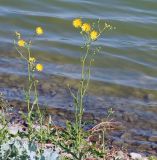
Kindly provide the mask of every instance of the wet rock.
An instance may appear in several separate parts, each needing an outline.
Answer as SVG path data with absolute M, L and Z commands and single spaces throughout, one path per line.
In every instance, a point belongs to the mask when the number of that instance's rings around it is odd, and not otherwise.
M 148 153 L 152 155 L 156 155 L 157 157 L 157 149 L 155 150 L 148 151 Z
M 9 81 L 14 81 L 18 80 L 19 77 L 15 75 L 11 75 L 9 79 L 11 80 Z
M 138 153 L 137 153 L 131 152 L 133 153 L 130 153 L 131 158 L 134 160 L 142 160 L 142 156 Z
M 153 130 L 151 133 L 154 135 L 157 135 L 157 130 Z
M 50 90 L 51 89 L 51 85 L 48 83 L 43 83 L 42 86 L 43 91 L 46 92 Z
M 157 143 L 151 143 L 151 145 L 152 149 L 156 149 L 157 151 Z
M 125 132 L 121 137 L 122 139 L 127 140 L 131 138 L 131 133 Z
M 153 142 L 157 142 L 157 135 L 151 135 L 153 136 L 149 137 L 149 141 Z
M 109 133 L 112 133 L 108 135 L 110 135 L 111 138 L 111 136 L 114 137 L 121 137 L 123 133 L 124 132 L 118 131 L 112 131 Z
M 145 136 L 144 136 L 140 135 L 142 136 L 139 135 L 132 137 L 136 140 L 143 141 L 147 141 L 147 137 Z
M 123 119 L 128 122 L 131 122 L 132 123 L 137 121 L 138 120 L 138 116 L 137 115 L 133 113 L 125 112 L 123 115 Z
M 55 91 L 50 91 L 49 94 L 52 98 L 53 97 L 58 93 Z
M 127 127 L 122 124 L 117 124 L 119 125 L 115 125 L 114 128 L 116 130 L 125 130 L 126 128 Z
M 123 140 L 119 139 L 115 139 L 112 143 L 113 145 L 122 146 L 123 146 L 124 142 Z
M 133 146 L 134 145 L 134 141 L 130 139 L 126 139 L 123 141 L 129 145 L 129 146 Z
M 147 143 L 143 143 L 139 145 L 138 148 L 140 151 L 146 151 L 151 150 L 151 144 Z
M 133 136 L 132 140 L 133 139 L 137 141 L 148 141 L 148 139 L 151 134 L 151 132 L 150 131 L 142 130 L 132 129 L 131 132 Z
M 148 95 L 144 95 L 143 99 L 147 102 L 148 102 L 155 99 L 155 96 L 152 94 L 146 94 Z

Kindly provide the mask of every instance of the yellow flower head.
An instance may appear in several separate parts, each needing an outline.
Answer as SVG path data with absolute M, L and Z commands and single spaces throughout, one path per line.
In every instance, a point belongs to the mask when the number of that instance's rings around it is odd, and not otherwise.
M 36 34 L 38 35 L 42 35 L 44 32 L 42 28 L 43 27 L 37 27 L 36 30 Z
M 30 57 L 29 60 L 30 63 L 35 63 L 36 59 L 34 57 Z
M 73 22 L 73 26 L 76 28 L 78 28 L 82 26 L 82 20 L 80 19 L 74 19 Z
M 84 23 L 81 28 L 82 28 L 82 31 L 87 32 L 88 32 L 92 29 L 91 28 L 90 24 L 86 23 Z
M 37 72 L 38 71 L 42 71 L 43 69 L 43 65 L 41 64 L 37 64 L 36 67 Z
M 18 46 L 23 47 L 27 44 L 26 43 L 24 40 L 20 39 L 18 42 Z
M 98 32 L 94 30 L 90 33 L 90 37 L 92 40 L 96 40 L 98 37 Z

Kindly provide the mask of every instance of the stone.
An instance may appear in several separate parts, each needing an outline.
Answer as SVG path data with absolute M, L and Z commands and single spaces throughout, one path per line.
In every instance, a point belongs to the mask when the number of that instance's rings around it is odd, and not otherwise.
M 142 160 L 142 158 L 141 154 L 132 152 L 133 153 L 130 153 L 131 158 L 134 160 Z
M 154 100 L 155 96 L 152 94 L 146 94 L 148 95 L 144 95 L 144 97 L 143 97 L 146 102 L 148 102 L 152 100 Z
M 149 137 L 149 141 L 153 142 L 157 142 L 157 135 L 154 135 Z
M 157 149 L 157 143 L 151 143 L 152 150 L 153 149 Z
M 11 80 L 9 81 L 14 81 L 18 80 L 19 77 L 15 75 L 11 75 L 9 79 Z
M 131 122 L 132 123 L 137 121 L 138 120 L 138 116 L 135 114 L 127 112 L 126 111 L 123 115 L 123 119 L 128 122 Z
M 8 131 L 10 134 L 15 135 L 19 132 L 17 131 L 23 130 L 18 126 L 10 126 L 8 129 Z
M 150 160 L 146 157 L 142 157 L 142 160 Z
M 131 133 L 125 132 L 126 133 L 122 134 L 121 138 L 125 140 L 127 140 L 131 138 Z
M 45 92 L 50 90 L 51 89 L 51 85 L 48 83 L 43 83 L 42 88 L 44 91 Z
M 123 140 L 118 139 L 116 140 L 115 140 L 111 143 L 114 145 L 116 145 L 120 147 L 121 146 L 123 146 L 124 142 Z
M 151 150 L 151 144 L 149 143 L 143 143 L 139 145 L 138 148 L 140 151 L 146 151 Z
M 117 154 L 117 155 L 116 159 L 125 160 L 125 156 L 123 152 L 122 151 L 118 151 Z

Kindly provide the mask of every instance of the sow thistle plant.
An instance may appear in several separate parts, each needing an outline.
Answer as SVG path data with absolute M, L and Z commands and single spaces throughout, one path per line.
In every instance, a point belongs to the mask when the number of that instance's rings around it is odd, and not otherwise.
M 26 61 L 27 65 L 28 78 L 27 83 L 28 81 L 27 88 L 25 91 L 25 98 L 27 106 L 27 113 L 20 112 L 22 117 L 26 122 L 28 126 L 27 128 L 28 132 L 24 135 L 29 139 L 29 142 L 32 142 L 37 139 L 38 142 L 39 140 L 39 143 L 43 143 L 43 139 L 45 136 L 45 132 L 49 131 L 44 129 L 46 128 L 43 128 L 43 122 L 45 119 L 44 115 L 41 111 L 38 102 L 38 88 L 37 90 L 38 85 L 38 81 L 35 77 L 35 73 L 36 71 L 40 72 L 43 71 L 44 68 L 42 64 L 38 63 L 37 62 L 36 58 L 32 56 L 31 49 L 32 44 L 32 40 L 27 40 L 29 41 L 24 40 L 19 32 L 16 32 L 16 36 L 17 40 L 14 41 L 15 46 L 17 51 L 20 55 L 22 59 Z M 37 36 L 39 36 L 43 34 L 44 32 L 42 28 L 41 27 L 37 27 L 34 34 L 32 39 L 33 39 Z M 37 124 L 40 125 L 38 132 L 35 127 Z M 23 136 L 23 133 L 21 133 L 22 134 Z
M 15 33 L 16 35 L 16 40 L 14 40 L 14 44 L 17 51 L 20 55 L 22 59 L 26 62 L 27 66 L 27 73 L 28 71 L 27 78 L 28 76 L 27 83 L 27 87 L 25 91 L 25 98 L 27 106 L 27 113 L 21 112 L 21 117 L 25 122 L 27 127 L 25 132 L 23 131 L 18 131 L 18 133 L 13 137 L 15 138 L 9 138 L 7 143 L 3 143 L 0 150 L 0 158 L 5 159 L 9 158 L 12 159 L 20 159 L 25 160 L 29 159 L 33 160 L 48 159 L 52 159 L 56 157 L 54 160 L 58 157 L 57 153 L 53 153 L 53 150 L 50 150 L 48 154 L 46 148 L 44 148 L 44 145 L 49 138 L 50 140 L 50 132 L 49 123 L 46 127 L 45 121 L 46 117 L 42 111 L 40 109 L 38 101 L 38 81 L 35 76 L 35 71 L 39 72 L 43 71 L 44 68 L 42 64 L 37 62 L 36 58 L 32 56 L 31 49 L 32 44 L 32 40 L 37 36 L 41 36 L 44 32 L 42 28 L 41 27 L 37 27 L 33 36 L 31 40 L 27 40 L 23 39 L 21 33 L 17 32 Z
M 17 40 L 15 41 L 14 42 L 16 49 L 22 58 L 27 62 L 28 80 L 28 86 L 26 91 L 25 92 L 25 97 L 27 105 L 27 114 L 29 115 L 25 116 L 22 112 L 22 115 L 26 120 L 28 124 L 28 130 L 29 140 L 33 139 L 32 138 L 33 130 L 33 123 L 32 118 L 33 114 L 33 110 L 36 109 L 41 120 L 42 117 L 41 114 L 39 107 L 38 100 L 38 93 L 37 88 L 38 80 L 35 79 L 34 72 L 37 71 L 42 71 L 43 69 L 43 65 L 39 63 L 36 63 L 36 59 L 32 56 L 31 51 L 32 40 L 27 40 L 29 41 L 24 40 L 19 32 L 16 32 L 16 34 Z M 38 35 L 42 35 L 43 34 L 43 30 L 41 27 L 37 27 L 34 34 L 33 38 Z M 34 99 L 31 103 L 32 95 Z M 26 54 L 24 53 L 27 52 Z M 33 91 L 33 96 L 32 94 Z M 36 107 L 38 108 L 35 108 Z
M 101 29 L 100 22 L 100 20 L 97 21 L 97 26 L 93 23 L 92 27 L 89 23 L 83 23 L 81 19 L 76 19 L 74 20 L 73 21 L 73 26 L 78 29 L 80 30 L 80 34 L 81 34 L 84 40 L 84 46 L 82 47 L 85 51 L 85 54 L 82 54 L 80 59 L 81 65 L 81 70 L 82 68 L 81 75 L 80 85 L 79 87 L 76 96 L 75 94 L 71 92 L 72 95 L 75 101 L 76 117 L 76 122 L 78 122 L 79 126 L 77 127 L 81 128 L 83 111 L 84 109 L 83 103 L 83 99 L 87 91 L 90 79 L 90 73 L 91 66 L 94 61 L 94 56 L 99 53 L 99 52 L 101 48 L 99 47 L 97 47 L 93 48 L 93 46 L 94 42 L 98 40 L 98 39 L 106 29 L 110 30 L 114 27 L 111 26 L 106 23 L 105 24 Z
M 85 22 L 83 22 L 81 18 L 78 18 L 73 20 L 73 25 L 80 33 L 83 38 L 84 42 L 84 44 L 81 48 L 85 50 L 85 54 L 82 54 L 80 58 L 81 68 L 81 76 L 79 86 L 77 91 L 75 94 L 71 89 L 69 85 L 68 84 L 69 89 L 74 101 L 75 121 L 74 123 L 67 121 L 66 129 L 62 131 L 57 131 L 57 138 L 53 139 L 54 142 L 60 147 L 71 155 L 71 159 L 84 160 L 82 159 L 91 158 L 98 158 L 103 157 L 104 153 L 104 149 L 88 142 L 88 137 L 90 134 L 89 132 L 84 130 L 83 114 L 84 112 L 84 98 L 86 94 L 89 85 L 91 72 L 91 67 L 94 61 L 94 59 L 95 55 L 99 53 L 100 49 L 100 47 L 94 46 L 94 43 L 98 40 L 105 30 L 110 30 L 114 28 L 106 23 L 103 25 L 100 24 L 100 20 L 98 20 L 96 24 L 92 24 Z

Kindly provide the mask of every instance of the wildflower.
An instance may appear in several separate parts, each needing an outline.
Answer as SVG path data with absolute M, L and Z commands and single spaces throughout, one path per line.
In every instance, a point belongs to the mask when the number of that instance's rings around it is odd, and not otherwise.
M 82 20 L 80 19 L 74 19 L 73 22 L 73 26 L 76 28 L 78 28 L 82 26 Z
M 82 31 L 87 32 L 88 32 L 92 29 L 91 28 L 90 24 L 86 23 L 84 23 L 81 28 L 82 28 Z
M 98 32 L 94 30 L 90 33 L 90 37 L 92 40 L 96 40 L 98 37 Z
M 18 46 L 23 47 L 27 44 L 26 43 L 24 40 L 20 39 L 18 42 Z
M 37 64 L 36 67 L 37 72 L 38 71 L 42 71 L 43 69 L 43 65 L 41 64 Z
M 19 40 L 21 38 L 21 34 L 19 32 L 15 32 L 15 34 L 18 38 Z
M 34 57 L 30 57 L 29 60 L 30 63 L 35 63 L 36 59 Z
M 42 35 L 44 32 L 42 28 L 43 27 L 37 27 L 36 30 L 36 34 L 38 35 Z

